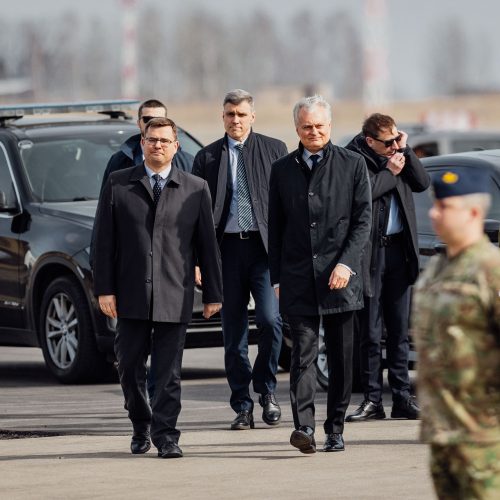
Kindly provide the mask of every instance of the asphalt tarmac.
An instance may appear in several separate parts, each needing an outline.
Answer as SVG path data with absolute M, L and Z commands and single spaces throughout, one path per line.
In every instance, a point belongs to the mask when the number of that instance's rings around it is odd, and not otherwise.
M 186 351 L 183 372 L 183 407 L 179 421 L 184 458 L 172 460 L 158 459 L 155 448 L 140 457 L 129 453 L 130 425 L 123 407 L 122 393 L 119 384 L 66 386 L 58 383 L 45 370 L 40 351 L 34 349 L 0 348 L 0 499 L 126 499 L 162 497 L 168 499 L 386 499 L 435 499 L 428 469 L 428 447 L 418 441 L 419 422 L 393 419 L 345 425 L 346 452 L 303 455 L 289 445 L 289 438 L 293 427 L 288 395 L 288 373 L 279 373 L 278 397 L 283 415 L 281 426 L 269 427 L 261 421 L 258 403 L 255 410 L 256 430 L 230 431 L 228 426 L 234 415 L 228 404 L 229 393 L 222 366 L 223 355 L 221 349 L 199 349 Z M 317 391 L 317 439 L 319 448 L 323 443 L 322 421 L 325 417 L 326 393 Z M 362 394 L 353 394 L 350 411 L 362 400 Z M 390 415 L 390 396 L 386 393 L 385 410 Z

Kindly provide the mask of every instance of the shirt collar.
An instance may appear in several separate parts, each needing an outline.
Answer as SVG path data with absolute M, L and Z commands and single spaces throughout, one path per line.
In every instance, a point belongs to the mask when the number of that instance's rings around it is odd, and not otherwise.
M 248 138 L 248 136 L 245 140 L 241 141 L 238 141 L 232 138 L 228 135 L 227 138 L 229 147 L 231 148 L 235 148 L 237 144 L 245 144 L 245 143 Z
M 321 160 L 323 158 L 324 154 L 323 150 L 318 151 L 317 153 L 313 153 L 311 152 L 305 148 L 304 147 L 303 154 L 303 159 L 306 161 L 313 155 L 315 154 L 319 156 L 319 160 Z
M 161 171 L 159 172 L 158 173 L 163 180 L 167 179 L 170 173 L 171 169 L 171 165 L 169 165 Z M 151 169 L 144 163 L 145 169 L 147 174 L 149 178 L 153 178 L 151 177 L 157 173 L 155 172 Z

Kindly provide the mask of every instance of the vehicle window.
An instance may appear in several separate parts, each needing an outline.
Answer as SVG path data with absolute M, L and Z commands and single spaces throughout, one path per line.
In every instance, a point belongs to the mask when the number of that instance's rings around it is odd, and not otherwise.
M 202 147 L 191 137 L 182 130 L 178 128 L 178 139 L 180 144 L 183 151 L 195 156 Z
M 0 142 L 0 205 L 4 210 L 15 209 L 17 205 L 17 201 L 16 194 L 11 172 L 9 167 L 6 150 Z
M 451 153 L 469 152 L 467 151 L 481 150 L 496 149 L 500 148 L 500 137 L 496 139 L 495 138 L 487 139 L 483 138 L 471 139 L 459 139 L 451 141 Z
M 437 156 L 439 154 L 439 150 L 437 142 L 429 142 L 425 143 L 418 144 L 412 148 L 414 151 L 418 158 L 433 156 Z
M 434 234 L 428 213 L 432 205 L 432 200 L 430 191 L 429 189 L 425 191 L 420 193 L 414 193 L 415 208 L 416 212 L 417 228 L 418 233 L 423 234 Z
M 46 138 L 35 140 L 35 142 L 25 141 L 21 148 L 21 156 L 34 196 L 41 201 L 57 202 L 66 201 L 75 201 L 89 199 L 98 199 L 104 171 L 111 155 L 118 150 L 120 143 L 114 133 L 106 137 L 106 132 L 101 134 L 62 138 Z

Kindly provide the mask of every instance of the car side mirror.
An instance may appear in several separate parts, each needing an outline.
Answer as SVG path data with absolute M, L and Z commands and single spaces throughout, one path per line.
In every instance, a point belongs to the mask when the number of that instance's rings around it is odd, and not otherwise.
M 13 202 L 8 199 L 6 194 L 5 192 L 0 190 L 0 213 L 4 213 L 15 214 L 19 213 L 19 209 L 16 202 Z

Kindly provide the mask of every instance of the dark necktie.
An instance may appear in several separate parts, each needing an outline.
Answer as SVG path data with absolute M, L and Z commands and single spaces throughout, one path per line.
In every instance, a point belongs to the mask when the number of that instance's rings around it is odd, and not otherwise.
M 237 185 L 238 207 L 238 224 L 242 231 L 247 231 L 253 226 L 252 213 L 252 207 L 245 166 L 242 152 L 243 144 L 236 144 L 235 147 L 239 152 L 237 162 Z
M 155 174 L 151 176 L 155 182 L 154 186 L 153 187 L 154 203 L 155 207 L 155 209 L 157 205 L 161 195 L 162 190 L 161 185 L 161 177 L 159 174 Z
M 320 159 L 320 156 L 316 154 L 314 154 L 309 157 L 312 163 L 311 170 L 312 171 L 315 169 Z

